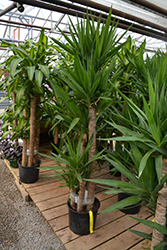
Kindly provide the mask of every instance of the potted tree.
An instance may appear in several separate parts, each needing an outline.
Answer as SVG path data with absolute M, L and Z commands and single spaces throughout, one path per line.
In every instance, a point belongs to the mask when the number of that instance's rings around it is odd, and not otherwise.
M 116 62 L 113 59 L 115 55 L 124 44 L 118 45 L 124 33 L 119 39 L 116 34 L 116 27 L 114 21 L 111 26 L 111 9 L 107 19 L 101 26 L 101 16 L 98 20 L 95 26 L 95 18 L 87 14 L 85 20 L 77 21 L 76 28 L 71 20 L 70 21 L 71 26 L 70 29 L 71 39 L 62 31 L 61 32 L 68 43 L 67 45 L 53 38 L 53 41 L 66 51 L 74 56 L 74 67 L 72 68 L 68 65 L 61 67 L 61 77 L 66 84 L 71 89 L 74 101 L 88 110 L 88 119 L 89 121 L 87 130 L 88 132 L 88 141 L 93 136 L 92 144 L 93 144 L 89 151 L 89 160 L 96 155 L 96 119 L 97 113 L 102 114 L 112 101 L 111 96 L 112 90 L 113 88 L 111 84 L 108 84 L 108 79 L 112 71 L 114 62 Z M 88 191 L 88 198 L 93 201 L 94 193 L 94 184 L 89 182 Z M 90 164 L 89 171 L 93 173 L 91 170 L 95 168 L 95 161 Z M 112 77 L 113 82 L 117 79 L 118 71 Z M 87 211 L 92 210 L 93 203 L 87 206 Z
M 69 211 L 69 226 L 72 231 L 77 234 L 81 235 L 85 235 L 93 232 L 95 225 L 97 213 L 100 206 L 100 202 L 97 198 L 93 201 L 93 205 L 92 214 L 86 210 L 86 206 L 91 202 L 87 196 L 87 192 L 82 192 L 82 185 L 86 186 L 82 178 L 87 177 L 88 179 L 91 173 L 89 169 L 90 164 L 94 161 L 96 161 L 103 159 L 102 152 L 100 152 L 89 160 L 88 159 L 88 153 L 92 145 L 92 137 L 83 150 L 82 144 L 83 136 L 83 132 L 81 132 L 79 136 L 75 138 L 75 136 L 70 140 L 68 135 L 66 133 L 66 139 L 64 139 L 65 153 L 63 153 L 60 149 L 55 147 L 58 154 L 54 154 L 54 152 L 52 156 L 40 154 L 55 161 L 58 166 L 46 167 L 42 169 L 49 169 L 55 171 L 55 175 L 51 176 L 62 181 L 61 186 L 68 186 L 70 190 L 70 196 L 67 202 L 67 204 Z
M 35 166 L 40 164 L 40 162 L 37 155 L 35 155 L 35 150 L 38 151 L 39 141 L 39 132 L 40 110 L 40 98 L 49 93 L 49 92 L 46 86 L 47 83 L 51 84 L 51 81 L 47 80 L 50 78 L 49 65 L 53 51 L 48 42 L 48 38 L 44 34 L 44 30 L 42 30 L 39 38 L 37 42 L 32 41 L 28 40 L 23 44 L 18 45 L 18 47 L 14 44 L 10 44 L 4 41 L 1 43 L 1 47 L 8 47 L 10 51 L 14 54 L 7 60 L 3 63 L 8 67 L 7 69 L 9 73 L 8 80 L 4 82 L 4 86 L 11 86 L 7 89 L 9 97 L 11 94 L 11 90 L 17 92 L 15 110 L 17 112 L 24 107 L 24 118 L 21 123 L 28 121 L 30 126 L 28 136 L 22 138 L 23 140 L 23 145 L 22 162 L 19 161 L 19 170 L 22 171 L 23 170 L 27 176 L 25 179 L 21 177 L 21 181 L 26 182 L 32 183 L 38 179 L 38 171 Z M 14 138 L 17 138 L 18 134 L 14 133 Z M 27 170 L 28 172 L 32 171 L 33 173 L 27 174 Z M 31 177 L 33 178 L 31 181 Z
M 115 138 L 115 140 L 122 141 L 128 141 L 133 145 L 135 153 L 136 146 L 145 151 L 141 158 L 140 151 L 136 151 L 136 155 L 138 163 L 138 177 L 142 178 L 146 170 L 150 174 L 156 174 L 158 183 L 157 187 L 155 187 L 156 194 L 158 194 L 155 216 L 155 222 L 164 226 L 166 225 L 166 202 L 160 202 L 159 199 L 165 201 L 166 193 L 166 184 L 165 184 L 167 175 L 166 160 L 167 151 L 166 144 L 166 97 L 167 97 L 166 90 L 166 79 L 167 55 L 159 51 L 151 58 L 147 56 L 145 61 L 141 56 L 139 61 L 135 59 L 135 56 L 132 61 L 131 61 L 136 68 L 136 70 L 140 70 L 141 78 L 139 78 L 137 83 L 141 85 L 144 78 L 144 82 L 143 84 L 147 93 L 146 97 L 142 97 L 143 106 L 139 107 L 134 101 L 126 96 L 118 88 L 117 91 L 123 97 L 127 104 L 127 108 L 131 114 L 129 117 L 125 117 L 117 112 L 115 115 L 123 121 L 124 127 L 113 122 L 109 122 L 111 126 L 119 130 L 124 135 L 123 139 L 122 137 Z M 153 231 L 151 250 L 162 241 L 164 236 L 155 229 Z M 155 161 L 155 168 L 149 167 L 148 162 L 152 157 Z M 148 178 L 145 182 L 149 180 Z

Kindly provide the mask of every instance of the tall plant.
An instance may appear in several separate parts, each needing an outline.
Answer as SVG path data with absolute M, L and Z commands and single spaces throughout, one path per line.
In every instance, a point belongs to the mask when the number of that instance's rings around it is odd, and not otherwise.
M 26 156 L 27 152 L 27 148 L 29 148 L 28 164 L 27 161 L 27 157 L 22 157 L 22 165 L 25 166 L 26 165 L 31 166 L 36 163 L 36 158 L 34 155 L 34 138 L 36 142 L 36 148 L 38 151 L 39 133 L 39 129 L 37 126 L 37 120 L 39 120 L 40 113 L 38 112 L 39 108 L 40 101 L 40 97 L 47 93 L 49 94 L 46 84 L 50 78 L 50 70 L 49 65 L 51 58 L 53 54 L 53 51 L 49 44 L 47 36 L 44 35 L 44 30 L 42 30 L 39 38 L 37 42 L 31 40 L 27 40 L 24 44 L 17 45 L 8 43 L 4 40 L 1 44 L 1 47 L 7 47 L 14 53 L 4 63 L 6 69 L 9 73 L 8 80 L 4 82 L 3 86 L 7 90 L 9 97 L 13 91 L 17 93 L 16 100 L 15 110 L 19 109 L 23 104 L 25 109 L 25 119 L 28 119 L 30 124 L 29 141 L 29 145 L 27 145 L 27 138 L 23 137 L 23 156 Z M 15 133 L 15 138 L 17 135 Z
M 139 157 L 140 161 L 138 172 L 139 178 L 142 178 L 144 171 L 148 170 L 148 162 L 150 158 L 154 157 L 155 161 L 155 171 L 153 167 L 149 169 L 151 175 L 156 171 L 159 184 L 166 178 L 167 174 L 166 158 L 167 152 L 167 137 L 166 133 L 167 127 L 167 93 L 166 89 L 167 83 L 167 76 L 166 72 L 167 62 L 167 55 L 159 51 L 151 58 L 147 57 L 145 61 L 142 57 L 138 61 L 134 59 L 133 64 L 136 68 L 136 70 L 140 70 L 141 77 L 138 82 L 140 85 L 144 80 L 145 89 L 148 93 L 146 97 L 142 96 L 143 106 L 140 107 L 133 101 L 125 95 L 117 88 L 118 93 L 122 96 L 127 104 L 128 113 L 126 117 L 118 112 L 115 113 L 116 117 L 121 120 L 123 125 L 118 125 L 114 122 L 110 122 L 110 125 L 120 131 L 125 136 L 116 138 L 114 140 L 123 141 L 128 141 L 137 145 L 140 149 L 144 149 L 144 154 L 142 158 L 140 156 L 139 151 L 136 152 Z M 155 218 L 155 222 L 159 224 L 166 225 L 166 210 L 167 206 L 166 187 L 166 182 L 159 192 L 156 209 Z M 156 229 L 153 230 L 152 245 L 152 249 L 163 240 L 163 235 L 159 233 Z
M 96 24 L 93 17 L 90 18 L 88 14 L 84 20 L 77 19 L 76 27 L 69 17 L 71 27 L 69 27 L 71 37 L 69 38 L 65 33 L 61 32 L 68 43 L 67 45 L 53 38 L 53 41 L 66 51 L 74 56 L 74 68 L 72 69 L 67 64 L 62 70 L 62 77 L 64 81 L 70 88 L 73 92 L 74 100 L 84 106 L 88 111 L 89 115 L 88 134 L 89 140 L 93 136 L 92 144 L 93 144 L 89 151 L 89 160 L 96 155 L 96 117 L 97 113 L 101 112 L 100 108 L 103 102 L 103 110 L 105 110 L 104 100 L 109 97 L 113 87 L 108 83 L 108 79 L 112 71 L 114 62 L 113 58 L 115 55 L 124 44 L 118 45 L 122 37 L 118 37 L 117 33 L 116 24 L 114 27 L 114 21 L 111 25 L 111 10 L 105 23 L 101 24 L 101 19 L 100 17 Z M 88 199 L 93 200 L 94 195 L 94 184 L 90 183 L 88 189 Z M 96 164 L 94 160 L 90 166 L 90 171 L 95 168 Z M 87 206 L 87 211 L 92 210 L 93 206 L 93 203 Z M 108 102 L 106 102 L 107 106 Z

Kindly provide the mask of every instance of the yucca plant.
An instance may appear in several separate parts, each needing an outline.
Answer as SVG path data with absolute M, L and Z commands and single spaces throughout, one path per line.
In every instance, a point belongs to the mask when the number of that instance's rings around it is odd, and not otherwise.
M 122 125 L 117 125 L 114 121 L 108 123 L 113 127 L 122 133 L 123 137 L 113 138 L 117 141 L 127 141 L 132 143 L 144 151 L 144 155 L 142 157 L 137 149 L 136 154 L 138 157 L 138 161 L 140 160 L 138 171 L 139 178 L 141 178 L 145 170 L 150 172 L 152 176 L 155 170 L 159 184 L 167 175 L 166 163 L 165 159 L 167 155 L 167 137 L 166 133 L 167 125 L 167 90 L 166 92 L 167 80 L 166 68 L 167 66 L 167 55 L 158 51 L 151 59 L 147 57 L 145 61 L 142 57 L 140 62 L 135 59 L 133 63 L 137 71 L 139 66 L 141 77 L 138 82 L 139 85 L 144 80 L 145 91 L 148 93 L 146 97 L 142 96 L 143 105 L 141 107 L 125 95 L 117 88 L 118 93 L 121 95 L 127 104 L 127 108 L 126 117 L 119 112 L 115 112 L 115 116 L 122 121 Z M 164 184 L 164 188 L 159 192 L 157 203 L 155 218 L 155 222 L 165 225 L 166 223 L 166 210 L 167 204 L 164 202 L 160 202 L 159 199 L 166 200 L 166 192 L 164 192 L 167 184 Z M 160 243 L 163 239 L 163 235 L 156 236 L 157 231 L 155 229 L 153 232 L 152 248 Z M 153 156 L 155 160 L 155 168 L 148 168 L 148 162 Z
M 153 250 L 160 250 L 164 249 L 163 250 L 167 249 L 167 230 L 166 226 L 164 226 L 153 221 L 146 220 L 138 218 L 132 217 L 132 218 L 141 223 L 149 227 L 153 228 L 153 230 L 156 230 L 160 234 L 164 235 L 164 238 L 158 245 L 154 246 Z M 130 231 L 135 234 L 141 237 L 143 237 L 143 238 L 151 241 L 152 240 L 152 236 L 151 235 L 146 233 L 140 232 L 136 230 L 129 229 L 129 231 Z
M 72 91 L 74 101 L 84 107 L 88 112 L 89 123 L 87 127 L 89 140 L 93 136 L 92 146 L 89 151 L 89 161 L 96 155 L 96 114 L 102 112 L 101 107 L 105 110 L 105 103 L 108 107 L 109 103 L 105 100 L 111 100 L 112 91 L 113 87 L 107 83 L 111 73 L 115 62 L 113 59 L 115 55 L 124 44 L 118 44 L 124 34 L 118 38 L 116 26 L 114 22 L 111 25 L 111 10 L 105 23 L 101 23 L 101 16 L 96 24 L 93 16 L 86 15 L 85 19 L 81 20 L 77 19 L 76 27 L 69 17 L 71 27 L 69 27 L 71 37 L 68 36 L 60 30 L 63 36 L 66 40 L 68 44 L 65 44 L 53 38 L 53 41 L 66 51 L 74 56 L 74 69 L 67 65 L 61 68 L 61 71 L 63 80 L 69 87 Z M 93 201 L 94 193 L 94 184 L 90 183 L 88 189 L 88 197 Z M 94 169 L 96 164 L 94 160 L 90 165 L 89 170 Z M 87 211 L 92 210 L 93 207 L 93 203 L 87 206 Z M 118 73 L 117 71 L 114 77 L 113 75 L 113 82 Z
M 92 146 L 92 137 L 89 141 L 83 150 L 81 150 L 82 147 L 83 133 L 82 131 L 80 135 L 77 139 L 77 142 L 74 137 L 70 139 L 67 134 L 65 140 L 64 138 L 65 153 L 61 152 L 63 151 L 57 148 L 57 147 L 53 145 L 58 153 L 58 155 L 53 153 L 52 152 L 53 156 L 46 155 L 40 154 L 55 161 L 57 164 L 56 166 L 48 167 L 43 168 L 46 169 L 53 170 L 56 174 L 51 176 L 57 179 L 65 182 L 60 185 L 69 187 L 70 191 L 71 191 L 70 196 L 70 201 L 71 207 L 79 212 L 83 211 L 83 201 L 78 199 L 80 198 L 84 199 L 85 195 L 85 192 L 82 193 L 82 188 L 80 188 L 83 183 L 83 178 L 87 177 L 88 179 L 91 173 L 89 169 L 90 164 L 94 161 L 98 162 L 97 161 L 103 159 L 102 152 L 101 152 L 97 154 L 89 160 L 88 159 L 88 153 L 90 149 Z

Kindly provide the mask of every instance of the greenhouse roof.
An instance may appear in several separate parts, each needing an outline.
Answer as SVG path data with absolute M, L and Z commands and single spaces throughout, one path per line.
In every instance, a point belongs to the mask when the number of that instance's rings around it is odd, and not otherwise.
M 102 16 L 102 20 L 105 20 L 111 6 L 112 7 L 113 22 L 119 20 L 118 29 L 118 34 L 121 35 L 125 30 L 131 26 L 124 39 L 130 34 L 136 41 L 137 46 L 146 39 L 147 48 L 151 51 L 159 49 L 166 51 L 167 33 L 167 1 L 159 0 L 106 0 L 98 0 L 94 1 L 86 0 L 37 0 L 19 0 L 19 4 L 13 1 L 9 0 L 8 1 L 0 0 L 0 40 L 4 39 L 8 41 L 22 42 L 29 38 L 33 39 L 39 36 L 40 30 L 44 27 L 46 33 L 50 36 L 57 38 L 61 36 L 58 27 L 68 34 L 68 15 L 70 15 L 75 25 L 76 15 L 81 18 L 85 15 L 86 11 L 91 12 L 97 19 L 100 13 Z

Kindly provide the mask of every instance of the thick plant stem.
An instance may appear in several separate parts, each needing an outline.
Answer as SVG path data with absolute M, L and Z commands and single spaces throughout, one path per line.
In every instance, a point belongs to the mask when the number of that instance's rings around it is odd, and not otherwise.
M 22 156 L 22 166 L 27 166 L 27 143 L 26 139 L 23 139 L 23 143 Z
M 38 113 L 38 115 L 36 119 L 37 125 L 35 128 L 35 149 L 38 153 L 39 149 L 39 145 L 40 135 L 40 113 Z M 34 158 L 34 162 L 32 162 L 36 165 L 38 162 L 39 155 L 37 153 Z M 37 105 L 40 104 L 40 96 L 38 96 L 36 100 Z
M 85 191 L 86 181 L 82 180 L 81 184 L 80 182 L 79 195 L 79 199 L 77 208 L 77 212 L 82 212 L 83 208 L 83 199 L 84 201 Z
M 96 149 L 96 112 L 95 108 L 91 106 L 89 109 L 89 141 L 91 137 L 93 134 L 92 146 L 89 151 L 89 161 L 94 155 L 95 157 Z M 93 182 L 89 182 L 88 185 L 88 197 L 89 201 L 93 201 L 88 204 L 87 207 L 87 211 L 92 210 L 93 210 L 93 206 L 94 194 L 95 184 Z M 92 173 L 93 175 L 93 170 L 95 169 L 96 163 L 94 160 L 90 165 L 89 167 L 89 171 L 91 171 L 90 179 L 91 178 L 93 178 Z
M 166 182 L 163 187 L 159 192 L 157 202 L 155 217 L 155 222 L 162 225 L 166 227 L 166 220 L 167 202 L 167 187 Z M 155 246 L 156 246 L 161 242 L 163 241 L 164 237 L 164 235 L 158 231 L 154 229 L 153 230 L 152 241 L 151 246 L 151 250 L 153 250 Z M 162 170 L 161 179 L 166 173 L 167 175 L 167 160 L 165 159 L 162 164 Z
M 38 153 L 39 149 L 39 144 L 40 130 L 40 124 L 39 122 L 35 129 L 35 135 L 36 133 L 35 142 L 35 149 Z M 36 165 L 38 162 L 38 156 L 39 158 L 38 154 L 35 154 L 35 158 L 34 156 L 35 160 L 33 163 Z
M 85 194 L 86 181 L 82 180 L 82 181 L 79 186 L 79 201 L 77 207 L 77 212 L 82 212 L 83 208 L 83 202 Z M 87 134 L 84 134 L 82 137 L 81 148 L 80 150 L 80 154 L 82 154 L 85 148 L 85 147 L 87 140 Z
M 54 144 L 58 145 L 58 128 L 57 126 L 54 134 Z
M 73 208 L 75 211 L 75 203 L 74 199 L 71 198 L 70 200 L 70 204 L 71 208 Z M 76 189 L 72 188 L 74 189 L 71 189 L 71 193 L 74 194 L 76 194 Z
M 82 139 L 81 146 L 80 153 L 81 155 L 83 151 L 84 151 L 87 140 L 87 134 L 83 134 Z
M 36 114 L 36 96 L 34 96 L 32 100 L 31 98 L 30 116 L 30 134 L 29 149 L 28 165 L 30 168 L 33 164 L 34 152 L 34 146 L 35 130 Z
M 13 113 L 15 113 L 15 108 L 16 98 L 16 94 L 17 93 L 13 92 L 13 105 L 14 103 L 13 108 Z M 16 138 L 15 141 L 15 146 L 18 146 L 18 138 Z M 16 118 L 13 122 L 16 127 L 17 125 L 17 120 Z
M 23 143 L 22 156 L 22 166 L 27 166 L 27 141 L 24 137 L 23 139 Z M 25 118 L 27 118 L 27 114 L 26 110 L 24 110 L 24 114 Z

